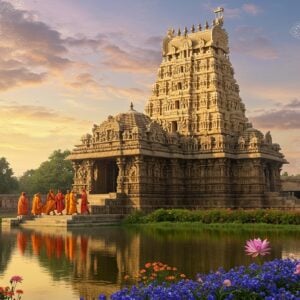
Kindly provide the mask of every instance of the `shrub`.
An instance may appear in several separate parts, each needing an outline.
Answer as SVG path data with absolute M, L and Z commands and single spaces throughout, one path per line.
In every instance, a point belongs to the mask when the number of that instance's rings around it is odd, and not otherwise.
M 206 224 L 215 223 L 256 223 L 279 224 L 283 224 L 300 225 L 300 212 L 292 211 L 282 211 L 269 209 L 265 210 L 261 209 L 253 210 L 226 210 L 224 209 L 202 210 L 172 209 L 159 209 L 145 216 L 140 210 L 128 216 L 124 221 L 126 223 L 135 224 L 139 223 L 160 222 L 201 222 Z

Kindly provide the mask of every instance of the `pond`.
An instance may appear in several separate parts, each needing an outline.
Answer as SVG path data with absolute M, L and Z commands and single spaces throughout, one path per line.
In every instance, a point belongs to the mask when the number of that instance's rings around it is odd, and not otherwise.
M 71 230 L 51 228 L 37 231 L 13 229 L 0 231 L 0 286 L 8 285 L 10 277 L 14 275 L 20 275 L 25 280 L 18 286 L 25 291 L 22 299 L 40 300 L 47 299 L 78 299 L 81 295 L 86 299 L 96 299 L 100 292 L 108 295 L 123 287 L 125 283 L 123 279 L 125 275 L 135 276 L 146 262 L 160 261 L 171 266 L 175 266 L 189 277 L 193 279 L 198 272 L 203 273 L 216 270 L 220 267 L 228 269 L 237 265 L 248 265 L 254 260 L 244 254 L 245 240 L 259 236 L 270 240 L 272 248 L 271 254 L 265 259 L 288 257 L 289 253 L 300 254 L 300 231 L 273 230 L 269 231 L 238 229 L 226 229 L 226 224 L 224 229 L 171 227 L 160 228 L 150 227 L 107 227 Z

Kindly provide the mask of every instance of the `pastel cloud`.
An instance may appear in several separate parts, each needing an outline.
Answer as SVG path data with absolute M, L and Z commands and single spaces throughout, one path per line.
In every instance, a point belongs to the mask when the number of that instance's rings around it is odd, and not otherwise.
M 263 112 L 256 116 L 251 117 L 251 119 L 255 124 L 258 128 L 273 129 L 281 130 L 300 129 L 300 101 L 297 99 L 295 99 L 285 105 L 279 105 L 277 109 L 265 110 Z
M 278 58 L 278 52 L 272 44 L 271 40 L 264 36 L 259 28 L 248 26 L 240 26 L 235 30 L 236 34 L 231 47 L 232 51 L 249 55 L 256 58 L 264 60 L 272 60 Z
M 125 50 L 125 49 L 113 44 L 107 44 L 102 50 L 106 56 L 103 61 L 102 64 L 112 70 L 117 71 L 128 72 L 132 72 L 153 73 L 154 69 L 158 67 L 161 58 L 160 51 L 142 48 L 133 48 L 133 47 L 129 50 Z
M 69 59 L 63 56 L 67 51 L 58 32 L 52 29 L 45 24 L 36 20 L 33 12 L 16 9 L 9 3 L 0 0 L 0 67 L 1 71 L 0 82 L 0 90 L 5 90 L 17 86 L 35 83 L 42 83 L 47 77 L 47 75 L 51 69 L 56 70 L 63 69 L 71 63 Z
M 98 90 L 100 87 L 98 83 L 93 77 L 91 74 L 86 72 L 87 73 L 82 73 L 78 74 L 74 80 L 68 83 L 70 87 L 77 89 L 79 88 L 88 87 Z
M 251 15 L 257 15 L 262 12 L 262 9 L 258 6 L 254 4 L 249 3 L 245 3 L 242 7 L 243 11 Z
M 225 8 L 224 13 L 226 19 L 232 19 L 241 18 L 243 14 L 252 15 L 250 16 L 255 16 L 263 12 L 262 8 L 255 4 L 251 3 L 246 3 L 239 7 L 230 7 L 225 4 L 222 5 L 223 8 Z M 215 6 L 210 3 L 212 2 L 207 2 L 209 3 L 204 3 L 203 8 L 204 6 L 205 10 L 212 11 L 216 8 Z

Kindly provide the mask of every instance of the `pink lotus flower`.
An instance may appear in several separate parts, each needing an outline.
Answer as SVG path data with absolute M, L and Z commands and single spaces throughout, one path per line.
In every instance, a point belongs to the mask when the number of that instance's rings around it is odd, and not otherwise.
M 226 287 L 230 287 L 232 284 L 230 280 L 228 279 L 226 279 L 223 281 L 223 285 Z
M 22 278 L 21 276 L 15 275 L 16 276 L 12 276 L 10 280 L 10 282 L 12 282 L 21 283 L 23 279 Z
M 253 257 L 257 257 L 259 255 L 263 256 L 270 253 L 271 248 L 269 246 L 269 241 L 266 239 L 262 241 L 260 238 L 256 238 L 258 239 L 248 240 L 246 243 L 245 250 L 247 254 Z
M 299 275 L 300 275 L 300 264 L 299 262 L 296 266 L 296 270 L 295 270 L 294 274 Z

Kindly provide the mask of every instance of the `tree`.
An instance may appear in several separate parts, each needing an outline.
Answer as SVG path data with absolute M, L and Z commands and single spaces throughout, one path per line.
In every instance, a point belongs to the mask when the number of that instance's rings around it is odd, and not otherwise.
M 36 170 L 30 169 L 31 170 L 27 170 L 19 179 L 19 187 L 20 191 L 25 191 L 30 194 L 34 194 L 36 191 L 36 184 L 37 186 L 35 174 Z
M 11 193 L 17 191 L 18 187 L 18 183 L 17 178 L 13 176 L 13 171 L 10 167 L 8 162 L 7 162 L 6 158 L 2 157 L 1 159 L 0 157 L 0 193 L 2 194 L 7 193 Z
M 39 192 L 43 193 L 47 193 L 51 189 L 55 190 L 60 189 L 64 191 L 71 188 L 73 181 L 73 177 L 74 173 L 71 161 L 66 160 L 66 158 L 70 153 L 70 151 L 66 150 L 62 152 L 61 150 L 55 150 L 49 157 L 49 159 L 41 164 L 39 168 L 35 170 L 30 170 L 26 171 L 20 179 L 20 186 L 22 190 L 26 191 L 31 194 Z

